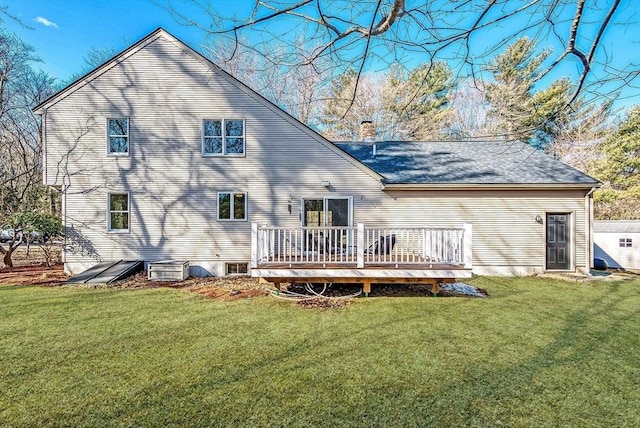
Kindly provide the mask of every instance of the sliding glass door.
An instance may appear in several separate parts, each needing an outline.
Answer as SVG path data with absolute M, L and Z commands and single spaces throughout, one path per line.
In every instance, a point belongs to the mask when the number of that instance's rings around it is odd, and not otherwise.
M 306 198 L 302 199 L 302 226 L 307 227 L 350 227 L 353 223 L 353 202 L 352 197 L 333 197 L 331 198 Z
M 304 245 L 308 248 L 317 248 L 321 251 L 329 251 L 333 253 L 340 252 L 352 247 L 353 232 L 342 229 L 331 229 L 327 230 L 323 228 L 347 228 L 353 226 L 353 201 L 352 197 L 330 197 L 326 198 L 302 198 L 302 226 L 309 228 L 316 228 L 325 230 L 308 230 Z

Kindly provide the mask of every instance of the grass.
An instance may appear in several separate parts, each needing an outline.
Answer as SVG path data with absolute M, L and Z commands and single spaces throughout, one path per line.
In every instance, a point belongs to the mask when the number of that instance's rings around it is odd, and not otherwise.
M 540 426 L 638 426 L 640 415 L 640 281 L 582 283 L 545 279 L 478 278 L 469 281 L 490 291 L 490 299 L 394 297 L 360 299 L 343 309 L 306 310 L 269 297 L 230 302 L 214 301 L 179 290 L 167 289 L 129 290 L 0 286 L 0 426 L 499 426 L 521 427 Z

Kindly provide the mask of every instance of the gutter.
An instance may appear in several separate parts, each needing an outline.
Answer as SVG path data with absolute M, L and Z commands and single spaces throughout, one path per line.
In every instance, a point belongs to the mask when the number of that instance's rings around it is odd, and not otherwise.
M 602 187 L 600 182 L 592 183 L 386 183 L 382 182 L 383 186 L 383 190 L 391 191 L 395 190 L 399 191 L 432 190 L 520 190 L 525 189 L 538 190 L 543 189 L 556 190 L 579 189 L 590 189 L 588 195 L 589 195 L 599 187 Z

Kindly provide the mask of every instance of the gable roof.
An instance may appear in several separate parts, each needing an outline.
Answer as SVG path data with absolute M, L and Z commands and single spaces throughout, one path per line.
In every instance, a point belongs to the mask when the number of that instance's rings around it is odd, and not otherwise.
M 220 76 L 257 101 L 324 146 L 374 178 L 380 180 L 382 176 L 344 151 L 339 149 L 331 142 L 304 124 L 225 71 L 198 52 L 165 30 L 161 26 L 128 48 L 121 52 L 51 96 L 32 109 L 36 114 L 44 114 L 47 109 L 100 76 L 107 71 L 125 60 L 149 44 L 161 37 L 170 41 L 187 53 L 208 66 Z
M 587 188 L 597 187 L 600 183 L 595 179 L 527 144 L 520 142 L 457 141 L 453 142 L 381 142 L 335 143 L 341 148 L 376 171 L 384 177 L 383 182 L 386 188 L 416 188 L 420 187 L 431 188 L 456 186 L 473 187 L 573 187 Z M 373 156 L 374 145 L 377 153 Z

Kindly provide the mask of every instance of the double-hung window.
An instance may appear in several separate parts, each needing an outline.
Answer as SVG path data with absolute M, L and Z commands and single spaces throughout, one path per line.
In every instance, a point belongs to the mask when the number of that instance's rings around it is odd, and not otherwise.
M 229 220 L 242 221 L 247 220 L 247 194 L 243 192 L 218 192 L 218 207 L 217 220 Z
M 128 155 L 129 151 L 129 118 L 107 118 L 107 153 L 110 155 Z
M 243 156 L 245 152 L 245 127 L 244 120 L 236 119 L 203 119 L 202 156 Z
M 129 212 L 130 202 L 128 193 L 108 193 L 108 205 L 107 226 L 109 232 L 124 232 L 129 231 Z

